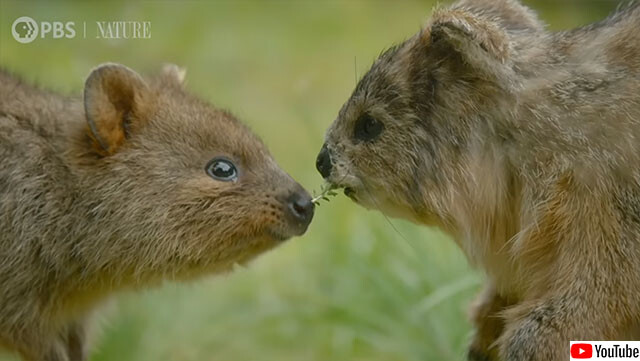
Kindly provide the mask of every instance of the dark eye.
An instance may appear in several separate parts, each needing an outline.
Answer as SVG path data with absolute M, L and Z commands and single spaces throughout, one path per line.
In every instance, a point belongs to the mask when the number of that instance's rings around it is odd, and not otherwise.
M 380 122 L 368 114 L 365 113 L 359 117 L 355 124 L 354 133 L 354 138 L 358 140 L 365 141 L 371 141 L 375 139 L 384 129 L 384 125 Z
M 226 159 L 222 158 L 213 158 L 207 165 L 205 169 L 208 174 L 213 178 L 222 181 L 235 181 L 237 178 L 237 170 L 234 164 L 230 161 Z

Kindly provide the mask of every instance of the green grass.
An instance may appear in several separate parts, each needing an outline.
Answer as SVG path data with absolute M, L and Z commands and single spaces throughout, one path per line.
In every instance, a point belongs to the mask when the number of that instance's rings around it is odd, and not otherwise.
M 463 256 L 451 240 L 436 231 L 395 220 L 388 221 L 379 213 L 365 211 L 341 196 L 320 207 L 307 234 L 259 258 L 248 267 L 190 284 L 168 284 L 158 289 L 118 296 L 116 306 L 107 311 L 92 361 L 167 361 L 171 360 L 290 361 L 365 360 L 370 361 L 461 360 L 470 331 L 465 308 L 481 284 L 481 277 L 468 267 Z M 85 77 L 93 66 L 106 61 L 120 62 L 140 71 L 154 71 L 167 61 L 188 67 L 187 88 L 219 106 L 231 109 L 263 138 L 280 164 L 307 188 L 319 190 L 321 180 L 314 168 L 314 158 L 322 143 L 325 130 L 356 83 L 382 49 L 413 34 L 420 27 L 434 5 L 430 2 L 247 2 L 142 2 L 138 3 L 32 2 L 0 0 L 0 64 L 48 87 L 67 93 L 79 94 Z M 39 39 L 25 46 L 12 40 L 9 28 L 14 19 L 25 14 L 38 20 L 87 22 L 90 28 L 95 20 L 147 20 L 152 22 L 152 39 L 109 42 L 93 39 Z M 616 5 L 612 2 L 541 2 L 532 4 L 554 28 L 566 28 L 596 20 Z M 0 361 L 16 360 L 9 355 L 0 355 Z

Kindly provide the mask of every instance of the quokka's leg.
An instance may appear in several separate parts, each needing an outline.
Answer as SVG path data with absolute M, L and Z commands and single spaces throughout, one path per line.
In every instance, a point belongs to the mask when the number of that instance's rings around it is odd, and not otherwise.
M 467 361 L 495 361 L 499 360 L 496 342 L 504 330 L 505 325 L 504 320 L 500 313 L 506 309 L 510 304 L 507 300 L 499 295 L 492 284 L 487 284 L 470 309 L 470 316 L 475 328 L 474 334 L 468 349 L 467 356 Z
M 516 306 L 506 312 L 506 323 L 504 332 L 499 341 L 501 361 L 562 361 L 567 359 L 570 340 L 611 340 L 620 339 L 633 311 L 625 301 L 625 297 L 613 291 L 609 294 L 601 292 L 596 292 L 583 288 L 554 297 L 525 303 Z M 584 285 L 576 281 L 576 285 Z
M 88 358 L 87 351 L 87 343 L 86 330 L 85 326 L 83 322 L 75 322 L 69 326 L 67 330 L 66 343 L 67 352 L 69 361 L 84 361 Z

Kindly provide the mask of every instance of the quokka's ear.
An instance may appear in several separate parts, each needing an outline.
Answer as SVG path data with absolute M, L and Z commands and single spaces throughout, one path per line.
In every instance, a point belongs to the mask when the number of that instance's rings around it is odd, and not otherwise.
M 456 7 L 465 9 L 476 13 L 480 13 L 496 22 L 502 26 L 509 29 L 521 31 L 544 31 L 545 24 L 538 19 L 537 14 L 518 0 L 460 0 L 456 2 Z
M 183 85 L 186 77 L 186 69 L 178 66 L 174 64 L 165 64 L 162 69 L 162 76 L 170 81 L 172 81 L 179 85 Z
M 464 61 L 475 69 L 491 73 L 495 75 L 503 70 L 505 64 L 509 59 L 509 40 L 505 31 L 496 23 L 475 14 L 463 8 L 455 8 L 451 9 L 440 9 L 436 10 L 426 28 L 422 33 L 423 39 L 434 46 L 443 46 L 445 50 L 459 53 Z
M 116 153 L 132 132 L 140 128 L 147 119 L 151 111 L 152 104 L 149 88 L 141 76 L 134 71 L 122 65 L 116 64 L 103 64 L 94 69 L 86 79 L 84 93 L 84 104 L 87 123 L 87 133 L 91 140 L 93 149 L 100 155 L 107 156 Z

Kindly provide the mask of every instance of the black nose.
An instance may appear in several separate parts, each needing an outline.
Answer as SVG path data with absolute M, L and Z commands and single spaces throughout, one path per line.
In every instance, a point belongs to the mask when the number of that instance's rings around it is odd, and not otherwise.
M 316 167 L 319 172 L 323 178 L 327 178 L 331 174 L 332 166 L 331 158 L 326 144 L 324 144 L 320 151 L 316 160 Z
M 295 221 L 304 231 L 312 220 L 314 212 L 314 205 L 310 196 L 306 191 L 296 191 L 289 196 L 287 201 L 287 205 L 290 213 Z

